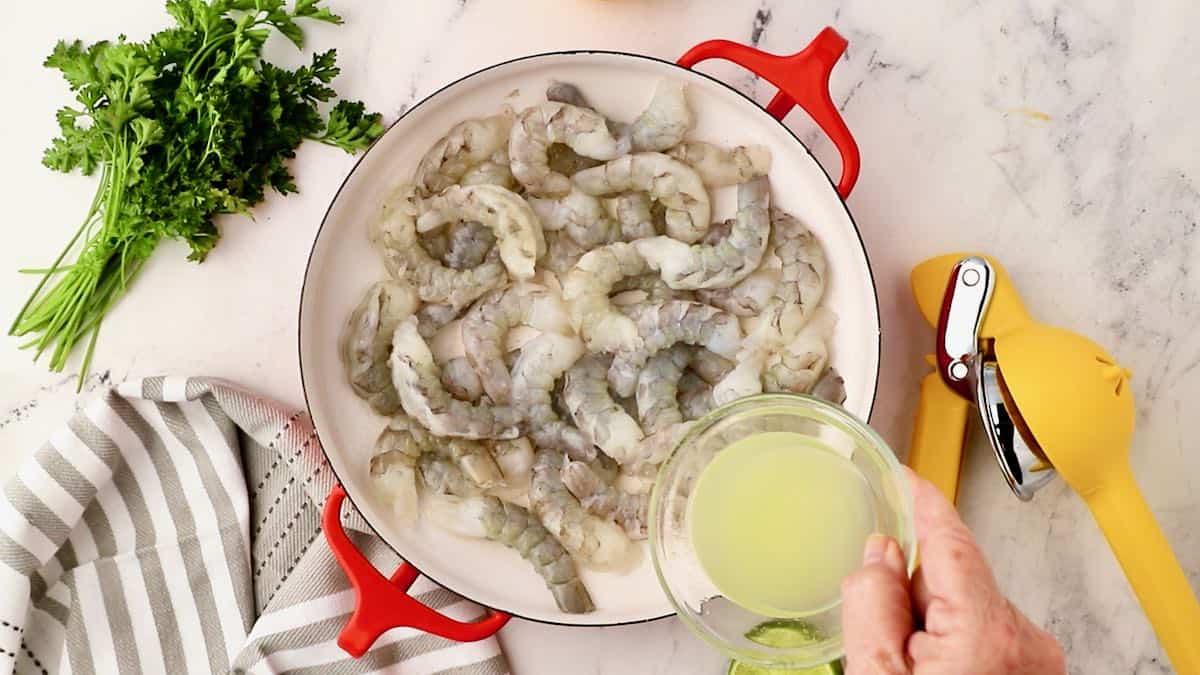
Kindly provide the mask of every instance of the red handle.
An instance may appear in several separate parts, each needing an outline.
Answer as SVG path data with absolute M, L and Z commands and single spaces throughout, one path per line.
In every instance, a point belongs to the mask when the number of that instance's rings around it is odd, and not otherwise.
M 337 645 L 354 658 L 362 656 L 383 632 L 396 627 L 411 627 L 452 640 L 463 642 L 477 641 L 492 636 L 503 627 L 510 617 L 506 614 L 493 611 L 482 620 L 471 623 L 461 622 L 442 615 L 409 596 L 407 592 L 419 575 L 417 569 L 403 562 L 389 579 L 385 579 L 350 541 L 341 523 L 340 512 L 347 493 L 336 483 L 328 497 L 322 514 L 322 526 L 330 548 L 356 592 L 356 606 L 351 618 L 339 636 Z
M 796 104 L 804 109 L 833 142 L 842 157 L 842 172 L 836 189 L 843 199 L 848 197 L 858 179 L 860 168 L 860 155 L 858 147 L 829 93 L 829 81 L 834 66 L 846 49 L 847 41 L 831 27 L 825 27 L 803 51 L 789 56 L 780 56 L 766 53 L 745 45 L 726 40 L 712 40 L 696 45 L 678 60 L 679 65 L 690 68 L 701 61 L 713 58 L 721 58 L 743 66 L 780 88 L 765 110 L 781 121 Z

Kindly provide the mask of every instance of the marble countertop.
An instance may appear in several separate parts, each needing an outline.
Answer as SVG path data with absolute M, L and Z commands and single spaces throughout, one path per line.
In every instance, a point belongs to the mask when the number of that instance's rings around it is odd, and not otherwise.
M 870 253 L 883 311 L 883 368 L 873 425 L 904 455 L 930 332 L 917 315 L 906 285 L 909 268 L 927 256 L 957 250 L 984 250 L 1003 260 L 1035 315 L 1088 334 L 1132 368 L 1139 411 L 1132 461 L 1140 484 L 1196 588 L 1200 583 L 1200 444 L 1184 427 L 1200 399 L 1200 232 L 1200 117 L 1200 45 L 1191 28 L 1200 22 L 1200 5 L 1183 0 L 1154 3 L 1029 1 L 1011 3 L 730 0 L 719 4 L 696 0 L 467 0 L 415 3 L 334 0 L 347 25 L 309 30 L 310 47 L 338 47 L 343 71 L 337 89 L 393 119 L 436 88 L 481 66 L 535 51 L 588 47 L 628 50 L 673 59 L 697 41 L 721 36 L 782 54 L 798 50 L 825 25 L 834 25 L 851 43 L 833 76 L 832 91 L 862 149 L 863 173 L 849 203 Z M 222 242 L 202 267 L 187 262 L 181 245 L 162 245 L 131 294 L 107 318 L 86 391 L 129 377 L 167 372 L 231 377 L 298 407 L 302 402 L 296 355 L 296 314 L 304 262 L 325 207 L 354 160 L 335 150 L 308 143 L 294 162 L 300 195 L 269 198 L 251 220 L 227 218 Z M 1123 576 L 1082 503 L 1058 480 L 1027 504 L 1014 500 L 978 439 L 970 449 L 959 506 L 993 563 L 999 582 L 1020 608 L 1063 641 L 1074 673 L 1170 673 L 1170 669 Z M 69 1 L 49 16 L 41 3 L 19 3 L 7 8 L 0 34 L 6 47 L 0 90 L 8 93 L 0 133 L 7 210 L 0 256 L 0 316 L 9 321 L 33 285 L 14 270 L 51 261 L 85 211 L 95 183 L 40 168 L 41 149 L 55 133 L 53 112 L 69 98 L 63 83 L 39 65 L 57 37 L 141 37 L 167 23 L 159 0 Z M 574 673 L 718 673 L 722 660 L 671 620 L 620 629 L 563 629 L 514 621 L 501 635 L 517 674 Z M 8 338 L 0 348 L 0 480 L 76 406 L 74 377 L 47 372 Z M 836 174 L 836 152 L 800 113 L 788 121 Z M 765 103 L 770 87 L 731 68 L 710 70 Z M 298 61 L 285 45 L 271 44 L 273 57 Z

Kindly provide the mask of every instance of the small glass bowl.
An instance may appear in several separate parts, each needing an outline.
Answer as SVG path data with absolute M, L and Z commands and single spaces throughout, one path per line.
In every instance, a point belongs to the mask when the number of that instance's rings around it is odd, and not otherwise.
M 874 503 L 875 531 L 893 537 L 904 551 L 910 575 L 915 566 L 916 550 L 910 486 L 893 452 L 875 432 L 840 407 L 814 397 L 787 394 L 767 394 L 744 398 L 717 409 L 696 422 L 662 466 L 651 496 L 649 536 L 654 567 L 663 588 L 685 624 L 700 637 L 735 660 L 766 668 L 811 668 L 842 657 L 841 599 L 800 618 L 768 616 L 746 609 L 725 598 L 706 573 L 691 543 L 690 504 L 693 488 L 700 475 L 717 454 L 739 439 L 767 431 L 783 431 L 812 436 L 851 461 L 864 478 Z M 806 638 L 787 646 L 768 646 L 746 636 L 779 625 L 800 627 Z

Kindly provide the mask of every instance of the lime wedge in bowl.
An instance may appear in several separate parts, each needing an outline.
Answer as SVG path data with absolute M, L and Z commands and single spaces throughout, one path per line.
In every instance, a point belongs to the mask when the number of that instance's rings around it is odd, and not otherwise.
M 802 621 L 785 619 L 768 621 L 756 626 L 745 635 L 747 639 L 765 646 L 779 648 L 798 647 L 820 641 L 822 637 L 813 627 Z M 843 671 L 840 662 L 836 661 L 819 666 L 801 669 L 763 667 L 734 661 L 729 666 L 728 675 L 842 675 Z
M 839 662 L 833 662 L 819 666 L 800 670 L 792 669 L 781 669 L 756 666 L 734 661 L 730 665 L 727 675 L 843 675 L 843 670 Z

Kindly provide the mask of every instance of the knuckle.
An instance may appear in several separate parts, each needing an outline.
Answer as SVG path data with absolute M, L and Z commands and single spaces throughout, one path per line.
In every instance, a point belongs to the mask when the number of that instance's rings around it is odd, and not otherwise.
M 928 606 L 924 618 L 925 630 L 935 634 L 956 634 L 962 632 L 965 621 L 962 613 L 953 605 L 940 598 L 934 598 Z
M 872 565 L 863 568 L 845 578 L 842 584 L 843 595 L 856 595 L 873 593 L 886 586 L 889 582 L 888 573 L 877 565 Z
M 978 556 L 978 550 L 974 538 L 965 527 L 949 527 L 944 530 L 940 543 L 943 548 L 943 554 L 957 563 L 964 563 Z

